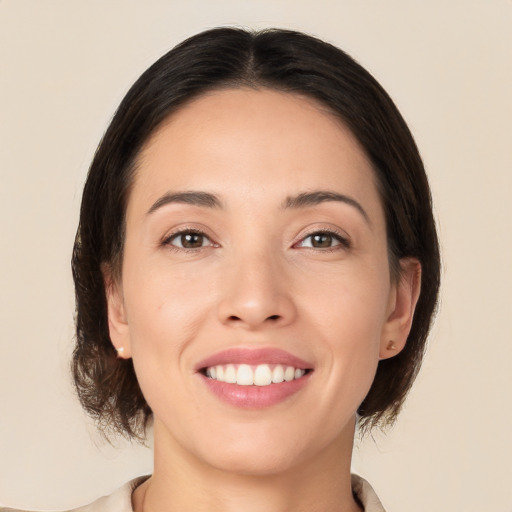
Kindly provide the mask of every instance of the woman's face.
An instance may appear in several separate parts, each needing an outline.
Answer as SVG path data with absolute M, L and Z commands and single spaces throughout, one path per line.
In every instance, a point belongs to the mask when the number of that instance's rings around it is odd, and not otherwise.
M 260 474 L 280 471 L 314 459 L 351 438 L 355 412 L 371 386 L 379 358 L 389 356 L 385 348 L 392 338 L 401 347 L 401 337 L 396 333 L 397 287 L 390 279 L 384 215 L 371 165 L 349 130 L 312 100 L 270 90 L 237 89 L 214 92 L 200 97 L 171 116 L 149 141 L 140 157 L 126 213 L 126 235 L 121 280 L 109 293 L 109 315 L 112 340 L 117 347 L 124 345 L 124 357 L 132 357 L 140 386 L 155 416 L 155 446 L 164 445 L 217 468 Z

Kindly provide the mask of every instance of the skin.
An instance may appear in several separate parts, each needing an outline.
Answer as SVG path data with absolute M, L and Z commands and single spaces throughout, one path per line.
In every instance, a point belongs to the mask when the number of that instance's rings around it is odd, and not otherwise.
M 153 135 L 142 152 L 126 213 L 126 236 L 121 279 L 112 283 L 107 272 L 110 336 L 116 348 L 124 347 L 123 357 L 133 359 L 140 386 L 154 413 L 155 468 L 153 476 L 133 493 L 135 511 L 192 510 L 203 511 L 360 511 L 350 492 L 350 467 L 356 410 L 370 388 L 379 359 L 393 356 L 405 346 L 419 292 L 420 267 L 416 260 L 401 260 L 402 276 L 397 282 L 390 277 L 384 215 L 371 164 L 349 130 L 316 102 L 299 96 L 263 89 L 221 90 L 200 97 L 178 111 Z M 279 347 L 311 363 L 313 370 L 306 385 L 284 402 L 258 410 L 245 409 L 222 402 L 212 394 L 194 368 L 203 359 L 231 347 Z M 364 211 L 344 201 L 327 201 L 303 207 L 283 208 L 286 198 L 313 191 L 331 191 L 355 200 Z M 213 207 L 177 202 L 157 203 L 164 195 L 187 191 L 214 193 L 223 207 Z M 204 232 L 196 248 L 183 247 L 184 238 L 174 233 L 186 229 Z M 322 232 L 323 236 L 313 239 L 310 234 Z M 391 339 L 396 349 L 388 348 Z

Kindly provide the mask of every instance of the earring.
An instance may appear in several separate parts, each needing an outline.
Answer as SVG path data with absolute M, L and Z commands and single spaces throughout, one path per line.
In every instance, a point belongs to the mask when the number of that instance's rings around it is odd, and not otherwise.
M 118 347 L 120 348 L 116 348 L 118 358 L 121 358 L 124 352 L 124 347 Z
M 392 341 L 394 340 L 390 340 L 387 346 L 387 350 L 396 350 L 396 347 L 394 342 Z

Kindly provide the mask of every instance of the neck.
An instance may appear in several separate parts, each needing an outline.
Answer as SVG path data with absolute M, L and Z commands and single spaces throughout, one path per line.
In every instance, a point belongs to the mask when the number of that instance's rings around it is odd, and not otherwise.
M 134 512 L 155 512 L 187 510 L 215 512 L 259 512 L 263 509 L 267 512 L 309 512 L 313 510 L 324 512 L 361 512 L 352 495 L 350 479 L 350 467 L 354 430 L 353 422 L 341 436 L 312 458 L 278 472 L 258 474 L 241 474 L 217 468 L 198 460 L 194 455 L 184 450 L 166 435 L 165 429 L 155 421 L 155 464 L 153 476 L 133 492 Z

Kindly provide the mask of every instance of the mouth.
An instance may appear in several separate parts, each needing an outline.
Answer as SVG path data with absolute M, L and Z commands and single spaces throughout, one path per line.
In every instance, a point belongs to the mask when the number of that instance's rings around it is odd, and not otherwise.
M 196 372 L 214 395 L 233 406 L 248 409 L 258 409 L 276 404 L 299 392 L 307 383 L 314 370 L 313 365 L 285 351 L 279 349 L 265 348 L 256 349 L 250 348 L 233 348 L 216 354 L 199 363 L 196 367 Z
M 285 382 L 290 382 L 301 378 L 308 373 L 312 371 L 311 369 L 300 368 L 288 365 L 274 364 L 265 363 L 256 365 L 242 364 L 226 364 L 206 367 L 201 369 L 200 373 L 209 378 L 220 382 L 234 384 L 241 386 L 268 386 L 274 384 L 279 384 Z

